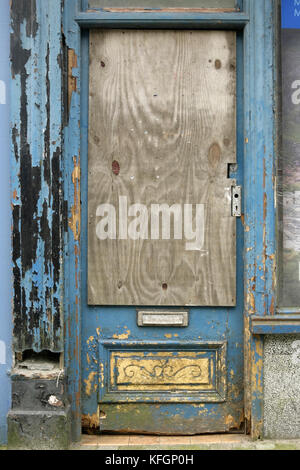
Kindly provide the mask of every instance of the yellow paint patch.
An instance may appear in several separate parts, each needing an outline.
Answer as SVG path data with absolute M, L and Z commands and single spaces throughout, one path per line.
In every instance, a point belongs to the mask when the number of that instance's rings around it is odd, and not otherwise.
M 104 364 L 102 363 L 100 363 L 99 370 L 99 384 L 101 388 L 104 388 Z
M 72 180 L 74 188 L 74 193 L 73 197 L 75 202 L 71 208 L 71 216 L 69 220 L 69 226 L 73 234 L 75 241 L 79 241 L 81 230 L 81 213 L 80 190 L 80 159 L 78 156 L 78 160 L 74 155 L 73 162 L 74 168 L 72 174 Z
M 127 330 L 126 333 L 120 334 L 119 335 L 115 334 L 113 336 L 114 339 L 125 340 L 123 339 L 128 339 L 129 335 L 130 337 L 131 331 L 129 330 Z
M 87 341 L 87 344 L 89 344 L 89 343 L 94 341 L 94 337 L 92 336 L 91 335 Z
M 92 389 L 92 385 L 97 374 L 97 372 L 91 372 L 88 377 L 89 378 L 84 380 L 84 381 L 86 385 L 85 391 L 88 396 L 92 395 L 91 394 Z
M 247 297 L 247 302 L 249 306 L 249 313 L 250 315 L 254 314 L 256 309 L 255 308 L 255 300 L 254 293 L 251 291 L 249 291 Z

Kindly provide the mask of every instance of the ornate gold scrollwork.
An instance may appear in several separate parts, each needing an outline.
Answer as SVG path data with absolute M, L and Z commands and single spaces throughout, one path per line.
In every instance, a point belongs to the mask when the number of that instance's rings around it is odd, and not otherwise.
M 169 364 L 169 360 L 162 360 L 151 369 L 149 370 L 144 366 L 133 364 L 127 365 L 124 369 L 124 375 L 127 377 L 132 379 L 136 374 L 144 376 L 150 378 L 155 378 L 164 380 L 171 379 L 179 380 L 180 379 L 193 377 L 194 378 L 201 378 L 202 374 L 201 366 L 195 364 L 183 366 L 176 370 L 176 368 Z

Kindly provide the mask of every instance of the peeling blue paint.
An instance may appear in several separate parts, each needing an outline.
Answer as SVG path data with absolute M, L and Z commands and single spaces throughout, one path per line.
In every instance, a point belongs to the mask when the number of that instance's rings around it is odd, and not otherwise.
M 243 13 L 226 13 L 224 18 L 224 13 L 173 13 L 156 11 L 152 10 L 151 12 L 127 12 L 115 13 L 98 11 L 94 13 L 90 13 L 82 12 L 77 14 L 76 19 L 79 25 L 83 28 L 103 27 L 108 28 L 159 28 L 202 29 L 242 29 L 248 23 L 249 17 Z
M 249 335 L 248 320 L 251 315 L 267 316 L 275 314 L 276 264 L 276 244 L 275 223 L 276 219 L 275 202 L 275 186 L 276 182 L 275 161 L 276 144 L 275 101 L 276 62 L 275 31 L 275 2 L 264 0 L 255 1 L 245 0 L 243 5 L 251 20 L 245 29 L 245 129 L 244 135 L 245 155 L 245 174 L 244 183 L 245 205 L 245 295 L 246 337 L 247 341 L 246 346 L 247 367 L 245 381 L 245 386 L 247 390 L 246 401 L 246 415 L 252 426 L 252 436 L 259 437 L 263 433 L 263 338 Z
M 99 372 L 99 364 L 105 361 L 103 351 L 104 342 L 113 340 L 114 335 L 118 336 L 130 329 L 130 335 L 127 341 L 136 341 L 144 344 L 144 349 L 152 341 L 180 351 L 187 345 L 195 341 L 227 341 L 227 371 L 228 393 L 226 403 L 205 403 L 201 411 L 190 403 L 174 403 L 162 404 L 162 393 L 156 402 L 141 403 L 137 405 L 154 417 L 151 421 L 142 423 L 138 416 L 128 404 L 126 395 L 118 392 L 119 398 L 113 403 L 104 405 L 99 398 L 99 388 L 89 395 L 85 393 L 85 386 L 82 390 L 82 416 L 96 416 L 99 402 L 100 408 L 106 411 L 109 418 L 103 421 L 101 429 L 108 430 L 126 429 L 131 431 L 166 432 L 171 428 L 173 433 L 187 432 L 191 433 L 202 427 L 205 431 L 218 432 L 227 431 L 231 425 L 228 416 L 232 417 L 232 426 L 238 428 L 243 419 L 243 263 L 237 263 L 237 306 L 231 309 L 197 308 L 190 308 L 190 323 L 188 328 L 139 328 L 136 323 L 136 309 L 132 307 L 88 307 L 86 287 L 87 281 L 86 268 L 82 273 L 82 344 L 82 382 L 89 381 L 89 374 L 95 373 L 95 379 L 91 384 L 96 385 Z M 82 175 L 81 185 L 82 191 L 82 230 L 81 245 L 82 259 L 87 260 L 87 205 L 88 173 L 87 160 L 88 150 L 87 137 L 88 115 L 88 33 L 84 32 L 82 43 L 81 117 L 82 137 L 81 155 Z M 242 80 L 243 72 L 242 35 L 238 35 L 238 82 L 239 106 L 237 123 L 240 130 L 243 123 L 243 91 Z M 243 137 L 238 135 L 238 158 L 239 162 L 237 178 L 238 184 L 242 184 L 243 172 Z M 237 220 L 237 258 L 242 260 L 243 246 L 243 229 L 241 220 Z M 104 374 L 107 380 L 109 366 L 106 362 Z M 139 19 L 135 17 L 135 25 L 142 27 Z M 124 406 L 124 410 L 113 411 L 118 406 Z M 165 334 L 172 333 L 172 339 L 166 338 Z M 122 26 L 122 14 L 118 14 L 118 18 Z M 102 21 L 98 21 L 98 27 L 103 26 Z M 87 341 L 91 337 L 95 338 L 93 342 Z M 89 354 L 90 365 L 86 358 Z M 100 328 L 100 337 L 96 332 Z M 152 25 L 157 24 L 153 18 Z M 198 15 L 194 15 L 195 22 Z M 107 427 L 108 420 L 111 427 Z
M 12 52 L 12 171 L 14 300 L 14 339 L 16 351 L 48 349 L 59 352 L 65 350 L 65 363 L 68 380 L 68 393 L 73 413 L 73 440 L 79 440 L 81 428 L 81 317 L 84 321 L 82 332 L 84 338 L 94 335 L 104 313 L 107 319 L 103 335 L 109 337 L 112 331 L 122 333 L 125 323 L 120 321 L 120 313 L 126 315 L 126 324 L 133 333 L 133 338 L 139 339 L 141 333 L 136 330 L 134 309 L 90 309 L 84 313 L 86 294 L 81 298 L 81 289 L 86 283 L 86 273 L 81 273 L 86 251 L 86 232 L 80 240 L 80 231 L 74 230 L 74 208 L 80 211 L 80 164 L 86 171 L 87 143 L 87 109 L 88 33 L 83 30 L 81 36 L 78 22 L 86 26 L 98 26 L 103 18 L 78 14 L 79 1 L 65 0 L 63 17 L 61 13 L 61 0 L 52 0 L 46 4 L 43 0 L 12 0 L 13 21 Z M 245 252 L 245 304 L 246 320 L 250 314 L 269 315 L 274 311 L 275 269 L 274 152 L 274 84 L 275 80 L 273 2 L 266 0 L 245 0 L 245 14 L 236 13 L 229 17 L 225 28 L 244 28 L 245 76 L 245 92 L 239 88 L 239 99 L 244 101 L 245 131 L 243 135 L 242 118 L 238 123 L 240 153 L 245 141 Z M 247 402 L 255 425 L 262 422 L 262 393 L 258 385 L 262 380 L 262 367 L 261 338 L 250 339 L 251 358 L 247 357 L 248 366 L 254 366 L 254 382 L 246 383 L 246 389 L 251 392 Z M 237 310 L 221 314 L 215 309 L 203 311 L 202 326 L 206 328 L 205 340 L 230 337 L 234 323 L 242 327 Z M 199 27 L 221 27 L 219 17 L 187 18 L 186 27 L 191 27 L 199 20 Z M 158 12 L 148 26 L 153 27 L 155 19 L 161 19 L 161 26 L 175 27 L 177 21 Z M 241 370 L 233 344 L 228 349 L 235 375 L 240 375 Z M 83 412 L 97 413 L 97 395 L 84 402 Z M 70 78 L 75 85 L 67 104 L 62 92 Z M 240 223 L 238 231 L 239 251 L 243 245 L 243 229 Z M 215 321 L 216 328 L 210 331 L 207 322 L 207 314 Z M 126 26 L 118 16 L 108 18 L 116 25 Z M 238 267 L 238 279 L 242 283 L 243 269 L 242 262 Z M 243 293 L 240 287 L 238 306 L 243 309 Z M 82 182 L 82 194 L 86 195 L 87 183 L 85 177 Z M 200 312 L 192 309 L 191 315 L 193 323 Z M 182 410 L 184 416 L 193 415 L 193 410 Z M 155 332 L 149 330 L 142 335 L 149 338 Z M 135 21 L 140 19 L 140 27 L 147 26 L 137 15 Z M 204 333 L 197 322 L 199 337 Z M 167 414 L 172 410 L 161 407 L 161 411 Z M 63 338 L 63 322 L 65 330 L 65 345 Z M 65 151 L 61 157 L 62 141 Z M 81 59 L 81 46 L 85 51 Z
M 61 0 L 51 1 L 45 9 L 45 4 L 42 0 L 18 1 L 13 0 L 11 5 L 12 19 L 11 51 L 12 71 L 12 101 L 11 116 L 12 138 L 12 153 L 13 235 L 14 305 L 14 350 L 20 352 L 30 348 L 35 351 L 48 350 L 55 352 L 63 352 L 62 307 L 63 294 L 62 251 L 63 247 L 62 238 L 63 201 L 62 180 L 62 161 L 61 157 L 62 139 L 61 130 L 62 98 Z
M 65 279 L 65 311 L 66 325 L 65 364 L 68 375 L 68 394 L 71 405 L 72 415 L 72 436 L 74 441 L 80 440 L 81 434 L 81 256 L 80 233 L 74 233 L 69 226 L 68 238 L 65 239 L 67 248 L 64 255 L 66 264 Z M 72 221 L 72 208 L 75 204 L 74 197 L 78 197 L 77 204 L 80 203 L 80 189 L 77 185 L 77 194 L 75 194 L 76 189 L 72 176 L 76 167 L 80 170 L 81 138 L 81 132 L 85 131 L 81 124 L 81 116 L 80 112 L 81 106 L 80 86 L 81 76 L 81 41 L 79 27 L 74 20 L 77 9 L 76 2 L 72 0 L 64 0 L 63 32 L 68 56 L 73 58 L 78 66 L 74 67 L 68 62 L 68 77 L 76 78 L 76 89 L 68 90 L 70 104 L 66 118 L 66 125 L 64 131 L 65 150 L 64 155 L 65 167 L 64 171 L 65 191 L 66 198 L 69 202 L 68 219 Z M 78 180 L 76 184 L 81 184 Z

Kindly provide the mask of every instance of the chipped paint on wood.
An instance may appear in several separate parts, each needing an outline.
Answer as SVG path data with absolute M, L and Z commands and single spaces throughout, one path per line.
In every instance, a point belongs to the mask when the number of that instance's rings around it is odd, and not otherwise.
M 71 406 L 72 420 L 72 438 L 79 441 L 81 433 L 81 392 L 82 386 L 81 353 L 81 278 L 82 274 L 81 263 L 81 246 L 80 242 L 81 228 L 81 219 L 80 194 L 81 190 L 80 173 L 80 138 L 81 134 L 80 111 L 80 78 L 81 58 L 80 31 L 74 19 L 78 4 L 73 0 L 64 0 L 64 5 L 62 23 L 62 30 L 65 47 L 66 75 L 64 79 L 65 86 L 69 89 L 65 92 L 64 135 L 64 182 L 65 196 L 68 201 L 66 223 L 68 231 L 65 241 L 65 261 L 66 265 L 65 288 L 65 309 L 68 320 L 68 334 L 66 340 L 66 366 L 69 378 L 68 385 L 68 395 Z M 92 350 L 88 350 L 91 363 L 89 367 L 93 367 L 95 355 Z
M 63 327 L 62 298 L 63 286 L 62 263 L 62 247 L 64 207 L 62 179 L 62 141 L 61 130 L 62 94 L 62 56 L 61 41 L 60 0 L 54 0 L 46 4 L 40 0 L 11 0 L 12 33 L 11 38 L 11 67 L 12 81 L 11 88 L 12 104 L 11 108 L 12 144 L 12 183 L 14 190 L 12 204 L 13 234 L 12 236 L 14 289 L 13 305 L 14 315 L 14 340 L 15 352 L 30 349 L 40 351 L 45 349 L 57 352 L 63 351 Z
M 121 432 L 149 433 L 159 435 L 190 435 L 206 433 L 207 423 L 210 422 L 211 433 L 229 432 L 229 426 L 236 424 L 235 421 L 225 422 L 227 413 L 225 404 L 220 406 L 220 410 L 217 414 L 211 408 L 199 406 L 190 405 L 188 410 L 181 406 L 176 406 L 171 413 L 167 405 L 125 403 L 117 406 L 105 403 L 101 405 L 101 412 L 107 417 L 101 423 L 101 431 L 104 432 L 107 430 Z M 159 427 L 160 431 L 156 431 Z
M 267 0 L 262 0 L 259 8 L 250 0 L 245 0 L 244 5 L 245 10 L 251 18 L 251 23 L 245 31 L 245 116 L 246 136 L 244 149 L 245 153 L 245 186 L 244 190 L 245 198 L 245 271 L 245 413 L 248 424 L 248 431 L 255 437 L 263 436 L 263 337 L 253 336 L 250 330 L 250 316 L 266 316 L 274 314 L 275 305 L 276 272 L 275 239 L 275 221 L 276 213 L 274 205 L 275 147 L 275 94 L 274 83 L 276 75 L 276 65 L 274 61 L 275 39 L 274 7 L 275 3 Z
M 104 365 L 105 364 L 101 363 L 99 365 L 99 384 L 100 388 L 104 388 Z
M 68 49 L 68 111 L 70 110 L 72 98 L 73 93 L 77 91 L 77 77 L 73 75 L 73 69 L 76 69 L 78 66 L 77 56 L 74 50 L 75 49 Z
M 246 228 L 245 267 L 246 279 L 253 279 L 245 285 L 246 313 L 245 326 L 246 352 L 246 415 L 249 421 L 253 420 L 252 432 L 254 437 L 260 434 L 262 427 L 261 405 L 262 401 L 261 388 L 262 367 L 261 356 L 261 338 L 256 339 L 251 336 L 249 325 L 249 315 L 262 315 L 272 313 L 274 302 L 272 295 L 275 283 L 275 274 L 274 248 L 273 203 L 271 199 L 273 191 L 269 185 L 274 157 L 270 144 L 273 138 L 272 79 L 272 63 L 273 59 L 272 48 L 272 2 L 262 0 L 263 4 L 255 13 L 253 0 L 245 0 L 244 5 L 251 18 L 251 23 L 247 28 L 245 38 L 246 63 L 245 114 L 252 122 L 246 122 L 245 156 L 246 166 L 246 175 L 251 175 L 246 180 L 246 191 L 245 224 Z M 127 417 L 133 420 L 135 428 L 141 430 L 149 417 L 150 424 L 154 418 L 161 423 L 167 433 L 170 428 L 170 422 L 179 427 L 184 421 L 185 431 L 189 432 L 189 425 L 196 420 L 194 414 L 189 424 L 183 411 L 170 416 L 168 407 L 158 409 L 158 416 L 153 415 L 154 408 L 122 405 L 118 407 L 107 405 L 102 408 L 112 423 L 119 422 L 119 429 L 132 429 Z M 72 93 L 69 125 L 66 134 L 68 149 L 67 156 L 71 162 L 74 155 L 79 155 L 80 139 L 78 125 L 80 116 L 79 95 L 80 84 L 77 79 L 77 91 Z M 75 323 L 72 315 L 69 325 L 70 342 L 72 346 L 69 351 L 70 364 L 78 375 L 73 376 L 71 397 L 76 397 L 76 406 L 78 411 L 80 384 L 80 364 L 73 359 L 73 343 L 78 334 L 80 319 Z M 65 31 L 67 47 L 74 49 L 79 58 L 80 51 L 79 30 L 74 20 L 75 10 L 65 18 Z M 218 417 L 207 412 L 207 419 L 211 420 L 211 429 L 219 429 L 219 422 L 223 423 L 222 410 Z M 75 264 L 72 248 L 77 245 L 77 255 L 80 251 L 76 240 L 70 246 L 70 265 L 76 266 L 71 272 L 80 271 L 80 262 Z M 262 191 L 264 184 L 267 197 L 265 216 L 263 224 Z M 79 290 L 71 276 L 72 285 L 69 311 L 73 313 L 72 295 Z M 73 0 L 65 0 L 65 10 L 70 12 L 74 5 Z M 265 183 L 259 177 L 265 165 Z M 95 401 L 89 401 L 86 406 L 95 409 Z M 258 92 L 265 93 L 255 97 L 254 83 Z M 252 80 L 256 73 L 259 80 Z M 74 192 L 72 182 L 70 196 Z M 252 360 L 256 360 L 256 365 L 252 367 Z M 270 279 L 274 282 L 271 288 Z M 270 290 L 266 296 L 265 290 Z M 257 53 L 261 49 L 261 56 Z M 89 416 L 95 416 L 91 412 Z M 76 339 L 77 348 L 79 343 Z M 230 415 L 234 415 L 233 410 Z
M 93 389 L 95 392 L 95 387 L 97 387 L 97 383 L 94 383 L 97 375 L 97 372 L 94 371 L 89 374 L 88 379 L 85 379 L 84 382 L 86 385 L 85 389 L 85 393 L 90 396 Z
M 130 330 L 126 330 L 126 332 L 122 334 L 114 334 L 113 337 L 115 339 L 121 340 L 128 339 L 130 335 Z
M 104 369 L 104 382 L 99 378 L 99 383 L 104 385 L 100 391 L 89 396 L 83 394 L 83 413 L 92 415 L 96 412 L 97 404 L 100 399 L 101 411 L 107 416 L 103 423 L 106 430 L 143 430 L 149 432 L 149 428 L 161 428 L 162 432 L 167 432 L 171 427 L 173 432 L 187 431 L 188 433 L 218 430 L 220 432 L 227 430 L 227 426 L 238 423 L 243 409 L 241 384 L 242 380 L 241 361 L 237 360 L 232 364 L 235 374 L 232 381 L 237 386 L 230 388 L 226 405 L 219 406 L 226 398 L 226 393 L 223 388 L 222 396 L 209 394 L 210 403 L 203 405 L 199 408 L 195 408 L 194 403 L 195 399 L 199 401 L 203 400 L 198 390 L 194 395 L 175 392 L 172 396 L 172 402 L 164 389 L 158 396 L 148 391 L 139 393 L 138 401 L 146 401 L 146 405 L 141 403 L 133 409 L 117 402 L 137 401 L 133 390 L 115 393 L 113 406 L 104 407 L 103 401 L 113 399 L 105 394 L 109 386 L 109 376 L 108 371 L 110 362 L 103 351 L 103 342 L 110 341 L 111 349 L 119 349 L 119 336 L 125 334 L 121 327 L 126 328 L 123 324 L 127 324 L 131 331 L 130 340 L 144 340 L 145 353 L 151 362 L 158 359 L 149 353 L 149 341 L 159 340 L 164 342 L 165 347 L 176 348 L 176 353 L 180 352 L 182 345 L 190 344 L 192 338 L 196 338 L 201 333 L 204 342 L 207 337 L 226 339 L 231 329 L 230 347 L 232 355 L 238 354 L 237 347 L 241 353 L 242 338 L 234 340 L 237 329 L 242 335 L 242 302 L 240 297 L 239 309 L 241 314 L 231 315 L 225 311 L 218 311 L 218 315 L 214 316 L 214 312 L 200 311 L 197 323 L 194 316 L 197 312 L 193 311 L 194 320 L 189 331 L 180 331 L 180 344 L 175 345 L 163 337 L 166 330 L 157 329 L 149 331 L 138 330 L 135 319 L 136 311 L 122 308 L 85 308 L 83 303 L 83 347 L 85 352 L 88 348 L 87 338 L 94 333 L 100 322 L 102 329 L 99 344 L 99 362 L 103 363 Z M 85 181 L 87 153 L 83 144 L 82 159 L 82 187 L 88 189 Z M 86 381 L 91 371 L 91 365 L 84 365 L 83 374 Z M 82 224 L 83 256 L 85 256 L 85 228 Z M 83 216 L 86 221 L 86 197 L 83 191 Z M 235 422 L 225 424 L 225 418 L 227 414 L 235 418 Z M 226 376 L 226 364 L 221 368 L 223 381 Z M 86 122 L 85 110 L 82 114 L 83 130 Z M 163 400 L 168 400 L 168 405 L 162 406 Z M 125 336 L 122 343 L 130 343 Z M 84 53 L 88 56 L 87 49 L 83 49 Z M 155 420 L 152 412 L 156 410 Z M 81 93 L 86 93 L 83 86 Z M 232 396 L 236 402 L 230 401 Z M 151 416 L 150 421 L 146 416 Z M 237 341 L 239 346 L 235 347 Z
M 73 233 L 75 241 L 78 241 L 80 236 L 81 226 L 81 213 L 80 190 L 80 158 L 73 157 L 73 161 L 74 165 L 74 169 L 72 175 L 72 180 L 74 188 L 73 204 L 71 207 L 71 217 L 69 220 L 69 226 Z
M 99 343 L 99 356 L 103 365 L 100 392 L 99 398 L 101 402 L 108 402 L 113 403 L 128 402 L 187 403 L 205 402 L 210 403 L 221 403 L 225 401 L 227 384 L 226 373 L 226 353 L 227 347 L 225 342 L 198 343 L 160 342 L 155 342 L 104 341 Z
M 91 415 L 89 414 L 83 414 L 81 418 L 82 426 L 82 427 L 84 430 L 95 431 L 99 430 L 100 425 L 99 412 L 98 410 L 97 412 Z

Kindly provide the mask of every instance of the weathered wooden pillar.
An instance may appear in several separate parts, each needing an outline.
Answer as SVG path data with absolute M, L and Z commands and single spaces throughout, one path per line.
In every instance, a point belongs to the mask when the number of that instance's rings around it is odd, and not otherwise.
M 62 354 L 64 350 L 63 325 L 63 242 L 66 230 L 66 206 L 64 202 L 62 148 L 64 56 L 62 34 L 62 0 L 11 0 L 12 33 L 11 38 L 12 107 L 11 116 L 12 157 L 12 195 L 13 298 L 15 367 L 12 371 L 13 400 L 12 409 L 8 415 L 9 443 L 10 447 L 61 448 L 67 447 L 69 440 L 69 407 L 66 397 Z

